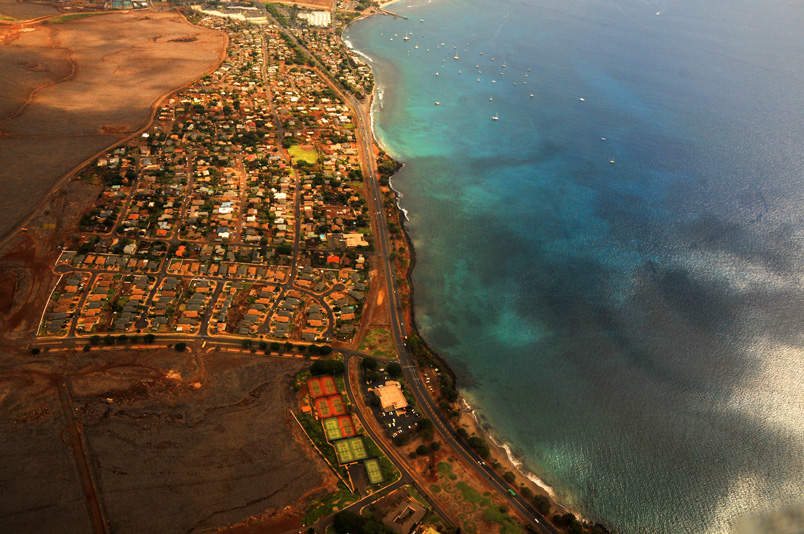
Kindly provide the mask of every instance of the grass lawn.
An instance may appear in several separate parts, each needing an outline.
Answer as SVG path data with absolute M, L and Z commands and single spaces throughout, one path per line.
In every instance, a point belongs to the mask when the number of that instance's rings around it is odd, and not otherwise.
M 70 14 L 48 19 L 45 22 L 48 24 L 54 24 L 66 22 L 73 19 L 80 18 L 88 17 L 98 15 L 95 13 L 73 13 L 75 14 Z
M 373 328 L 366 333 L 366 335 L 358 347 L 358 351 L 364 352 L 378 357 L 387 358 L 395 358 L 396 355 L 392 338 L 389 330 L 385 328 Z
M 308 508 L 305 513 L 302 521 L 303 525 L 309 525 L 315 523 L 318 519 L 332 514 L 343 509 L 350 504 L 356 501 L 357 497 L 353 494 L 341 484 L 338 484 L 338 491 L 312 503 Z
M 297 162 L 303 160 L 308 163 L 313 164 L 317 162 L 318 157 L 317 153 L 315 149 L 306 149 L 301 145 L 294 145 L 287 149 L 287 151 L 293 158 Z

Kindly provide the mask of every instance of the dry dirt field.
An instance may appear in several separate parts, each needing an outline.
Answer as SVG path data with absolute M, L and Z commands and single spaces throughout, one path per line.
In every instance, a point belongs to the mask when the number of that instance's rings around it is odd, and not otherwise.
M 0 180 L 4 193 L 0 200 L 0 240 L 22 223 L 65 174 L 100 151 L 134 134 L 149 122 L 154 105 L 166 94 L 214 69 L 225 51 L 226 39 L 223 34 L 191 25 L 177 13 L 138 12 L 134 13 L 113 13 L 30 27 L 0 26 L 0 139 Z
M 90 482 L 110 533 L 147 532 L 180 533 L 209 531 L 275 512 L 310 495 L 334 478 L 310 447 L 298 445 L 299 433 L 287 412 L 294 400 L 289 380 L 303 363 L 243 354 L 193 354 L 170 351 L 99 351 L 20 357 L 5 353 L 0 361 L 0 489 L 0 521 L 5 532 L 92 532 L 86 495 L 76 455 L 67 418 L 72 413 L 75 432 L 82 437 Z
M 43 3 L 24 2 L 16 0 L 0 0 L 0 21 L 5 17 L 22 20 L 26 20 L 49 15 L 56 15 L 60 12 L 53 6 Z

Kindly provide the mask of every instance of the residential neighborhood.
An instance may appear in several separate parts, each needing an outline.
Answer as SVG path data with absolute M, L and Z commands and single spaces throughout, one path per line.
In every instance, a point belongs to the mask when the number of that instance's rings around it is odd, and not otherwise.
M 279 28 L 196 13 L 194 22 L 227 33 L 229 42 L 226 58 L 216 71 L 169 97 L 158 107 L 152 127 L 122 146 L 114 148 L 81 171 L 77 178 L 101 186 L 93 207 L 81 217 L 79 228 L 63 251 L 54 269 L 62 276 L 43 313 L 38 335 L 45 337 L 159 333 L 317 342 L 353 338 L 369 288 L 369 257 L 374 249 L 353 118 L 337 88 L 317 71 Z M 301 32 L 327 65 L 349 60 L 343 84 L 359 92 L 371 88 L 370 71 L 357 63 L 334 34 L 313 28 Z

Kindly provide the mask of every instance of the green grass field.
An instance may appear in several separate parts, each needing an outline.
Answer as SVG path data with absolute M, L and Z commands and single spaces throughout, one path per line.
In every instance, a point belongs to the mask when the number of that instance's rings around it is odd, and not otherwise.
M 358 347 L 358 351 L 365 352 L 373 356 L 385 358 L 392 358 L 396 357 L 394 345 L 391 335 L 388 329 L 384 328 L 373 328 L 366 333 L 366 335 Z
M 94 16 L 98 15 L 95 13 L 74 13 L 60 16 L 45 20 L 46 24 L 56 24 L 66 22 L 74 19 Z
M 308 163 L 313 164 L 317 162 L 318 156 L 316 151 L 314 148 L 310 149 L 306 149 L 301 145 L 294 145 L 287 149 L 290 156 L 297 162 L 303 160 Z
M 341 510 L 350 504 L 356 501 L 357 497 L 346 489 L 342 484 L 339 484 L 338 491 L 320 500 L 314 501 L 307 510 L 304 515 L 302 525 L 309 525 L 315 523 L 318 519 L 332 514 L 337 510 Z

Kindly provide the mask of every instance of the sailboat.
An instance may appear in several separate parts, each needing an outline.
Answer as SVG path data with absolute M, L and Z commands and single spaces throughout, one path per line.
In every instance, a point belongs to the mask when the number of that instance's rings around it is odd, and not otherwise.
M 499 118 L 497 114 L 495 114 L 495 115 L 491 117 L 491 119 L 497 121 L 495 120 L 499 120 Z
M 406 33 L 405 37 L 403 39 L 404 41 L 408 41 L 409 39 L 409 37 L 407 33 Z

